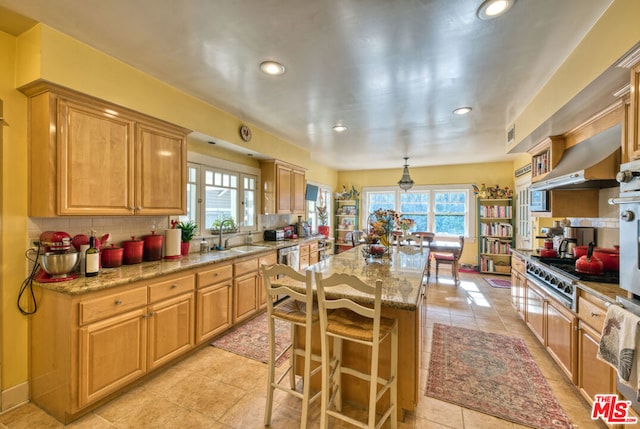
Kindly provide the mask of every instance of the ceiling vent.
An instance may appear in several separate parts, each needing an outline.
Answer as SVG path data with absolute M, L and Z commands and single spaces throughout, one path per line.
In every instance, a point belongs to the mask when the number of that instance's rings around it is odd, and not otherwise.
M 515 125 L 514 123 L 507 131 L 507 144 L 512 144 L 515 140 Z

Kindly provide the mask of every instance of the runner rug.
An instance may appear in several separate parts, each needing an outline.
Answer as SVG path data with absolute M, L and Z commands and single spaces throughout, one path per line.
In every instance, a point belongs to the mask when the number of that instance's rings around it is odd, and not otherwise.
M 262 362 L 267 363 L 269 347 L 267 317 L 266 312 L 235 328 L 212 342 L 213 346 L 242 356 Z M 290 324 L 279 320 L 275 320 L 276 332 L 276 357 L 287 346 L 290 340 Z M 277 365 L 279 365 L 287 359 L 288 352 L 278 360 Z
M 435 323 L 433 330 L 432 350 L 426 391 L 425 395 L 520 424 L 536 428 L 572 428 L 569 418 L 559 404 L 528 350 L 523 340 L 506 336 L 469 329 L 449 326 Z
M 497 288 L 511 288 L 511 281 L 506 279 L 489 278 L 485 278 L 486 282 L 492 287 Z

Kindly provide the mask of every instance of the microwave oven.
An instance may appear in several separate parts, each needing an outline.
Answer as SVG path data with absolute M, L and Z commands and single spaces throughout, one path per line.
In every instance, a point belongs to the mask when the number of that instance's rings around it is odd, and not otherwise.
M 545 191 L 530 191 L 529 206 L 529 210 L 532 212 L 546 212 L 550 211 L 550 204 L 549 191 Z

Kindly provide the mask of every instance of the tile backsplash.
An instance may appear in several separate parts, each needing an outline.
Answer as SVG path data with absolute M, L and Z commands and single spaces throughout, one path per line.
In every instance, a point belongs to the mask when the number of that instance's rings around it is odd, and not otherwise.
M 110 243 L 118 244 L 123 241 L 131 239 L 132 236 L 139 237 L 150 234 L 154 227 L 158 234 L 163 234 L 165 229 L 168 229 L 170 224 L 168 216 L 121 217 L 68 217 L 46 218 L 29 218 L 28 223 L 28 233 L 29 243 L 37 240 L 42 231 L 64 231 L 68 233 L 72 236 L 79 234 L 84 234 L 89 235 L 92 230 L 95 231 L 96 236 L 100 237 L 105 234 L 110 234 Z
M 118 244 L 133 237 L 139 238 L 150 233 L 155 228 L 157 234 L 164 234 L 164 230 L 170 228 L 170 220 L 174 217 L 164 216 L 150 216 L 78 217 L 39 218 L 32 217 L 28 219 L 28 240 L 24 249 L 31 247 L 33 242 L 37 241 L 42 231 L 63 231 L 69 233 L 72 237 L 78 234 L 89 234 L 93 230 L 98 237 L 108 233 L 110 237 L 109 243 Z M 297 216 L 289 215 L 264 215 L 259 216 L 257 232 L 252 233 L 254 241 L 262 241 L 262 230 L 267 229 L 279 228 L 297 222 Z M 207 240 L 211 247 L 218 244 L 218 236 L 211 233 L 209 229 L 200 229 L 192 241 L 191 251 L 199 251 L 199 244 L 203 237 Z M 227 240 L 230 246 L 242 244 L 246 241 L 247 232 L 233 234 L 225 234 L 222 241 Z

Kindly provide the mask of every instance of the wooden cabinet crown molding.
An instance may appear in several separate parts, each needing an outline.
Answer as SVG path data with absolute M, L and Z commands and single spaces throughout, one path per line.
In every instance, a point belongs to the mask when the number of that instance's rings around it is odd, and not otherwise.
M 152 121 L 165 127 L 177 133 L 181 133 L 186 136 L 193 131 L 172 123 L 140 112 L 112 102 L 71 89 L 67 87 L 44 80 L 37 80 L 17 88 L 26 96 L 31 97 L 48 92 L 56 94 L 57 96 L 70 98 L 77 102 L 81 102 L 96 107 L 107 109 L 112 109 L 112 112 L 125 115 L 137 121 Z

